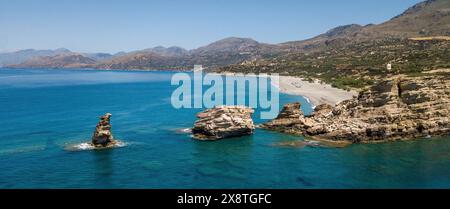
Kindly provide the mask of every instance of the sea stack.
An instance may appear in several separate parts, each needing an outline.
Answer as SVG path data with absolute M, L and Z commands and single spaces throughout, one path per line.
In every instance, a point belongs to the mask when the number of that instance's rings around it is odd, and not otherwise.
M 192 131 L 194 138 L 200 140 L 217 140 L 225 138 L 236 137 L 244 136 L 253 134 L 255 127 L 253 121 L 251 117 L 254 111 L 254 110 L 248 107 L 242 106 L 219 106 L 202 112 L 197 115 L 198 120 L 196 121 Z
M 107 113 L 104 115 L 99 117 L 100 120 L 97 125 L 92 138 L 92 144 L 96 147 L 108 147 L 115 144 L 116 143 L 112 134 L 111 129 L 110 118 L 113 114 Z

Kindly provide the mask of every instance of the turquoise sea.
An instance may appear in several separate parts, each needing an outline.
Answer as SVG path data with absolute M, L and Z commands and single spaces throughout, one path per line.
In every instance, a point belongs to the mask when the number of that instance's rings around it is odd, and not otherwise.
M 171 106 L 170 97 L 176 86 L 170 86 L 171 72 L 103 71 L 85 70 L 16 69 L 0 69 L 0 188 L 233 188 L 450 188 L 450 137 L 425 139 L 403 142 L 363 145 L 354 145 L 344 148 L 308 147 L 299 148 L 277 147 L 273 144 L 303 138 L 259 130 L 252 136 L 209 142 L 202 142 L 191 139 L 189 135 L 178 130 L 193 126 L 198 109 L 186 109 L 176 110 Z M 113 132 L 116 138 L 125 142 L 126 146 L 114 149 L 98 151 L 89 150 L 71 151 L 67 147 L 89 141 L 99 116 L 107 112 L 112 113 Z M 311 112 L 311 107 L 303 97 L 280 94 L 281 104 L 300 100 L 306 113 Z M 255 114 L 255 121 L 260 123 L 259 114 Z

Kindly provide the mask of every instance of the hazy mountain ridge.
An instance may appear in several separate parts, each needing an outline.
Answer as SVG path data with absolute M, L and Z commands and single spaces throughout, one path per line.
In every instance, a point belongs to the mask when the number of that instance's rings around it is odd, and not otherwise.
M 197 49 L 191 50 L 191 54 L 217 53 L 223 52 L 246 53 L 255 53 L 259 52 L 268 53 L 276 48 L 276 45 L 266 44 L 260 43 L 252 39 L 248 38 L 229 37 L 212 43 L 206 46 L 201 47 Z
M 187 50 L 183 48 L 174 46 L 168 48 L 160 46 L 129 52 L 121 52 L 114 55 L 103 53 L 94 53 L 88 54 L 77 53 L 78 56 L 82 56 L 94 60 L 94 63 L 90 62 L 75 63 L 76 59 L 62 59 L 58 57 L 57 62 L 52 66 L 51 61 L 57 57 L 49 56 L 35 57 L 19 64 L 8 65 L 11 67 L 42 67 L 65 68 L 76 66 L 79 67 L 84 67 L 104 69 L 182 69 L 184 70 L 191 69 L 193 65 L 201 63 L 206 67 L 218 67 L 254 59 L 269 57 L 282 52 L 277 45 L 263 44 L 248 38 L 242 38 L 232 37 L 220 40 L 199 48 L 191 50 Z M 70 53 L 65 53 L 60 56 L 74 56 Z M 68 60 L 66 64 L 61 63 L 61 60 Z
M 200 63 L 206 67 L 213 68 L 241 62 L 248 60 L 262 58 L 271 56 L 280 52 L 278 45 L 263 44 L 248 38 L 243 38 L 231 37 L 220 40 L 199 48 L 191 50 L 187 50 L 180 47 L 172 47 L 166 48 L 162 47 L 158 47 L 132 52 L 127 54 L 105 62 L 99 63 L 96 67 L 104 69 L 179 69 L 184 70 L 191 69 L 196 64 Z
M 0 53 L 0 66 L 12 65 L 17 64 L 24 62 L 29 59 L 41 56 L 53 56 L 59 54 L 70 53 L 71 51 L 67 49 L 63 48 L 58 48 L 60 49 L 52 50 L 41 50 L 29 49 L 21 50 L 14 52 L 4 53 Z
M 189 51 L 181 47 L 176 46 L 172 46 L 167 48 L 162 46 L 158 46 L 153 48 L 148 48 L 146 49 L 133 52 L 131 53 L 154 53 L 163 56 L 181 56 L 185 55 L 189 53 Z
M 81 54 L 75 53 L 69 53 L 67 54 L 60 54 L 52 56 L 36 57 L 28 60 L 20 64 L 10 66 L 12 67 L 21 68 L 82 68 L 89 67 L 98 62 L 93 59 L 87 57 Z
M 115 57 L 114 55 L 107 53 L 82 53 L 83 56 L 90 58 L 97 61 L 101 61 L 111 59 Z

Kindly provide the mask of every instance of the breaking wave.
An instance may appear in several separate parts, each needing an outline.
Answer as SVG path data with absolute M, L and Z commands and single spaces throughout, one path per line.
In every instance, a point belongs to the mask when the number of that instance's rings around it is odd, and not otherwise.
M 94 146 L 90 143 L 86 142 L 77 144 L 73 144 L 66 147 L 65 149 L 69 151 L 82 151 L 91 150 L 102 149 L 119 148 L 127 146 L 128 144 L 124 142 L 116 140 L 116 144 L 112 145 L 108 147 L 102 148 L 104 147 L 100 148 Z

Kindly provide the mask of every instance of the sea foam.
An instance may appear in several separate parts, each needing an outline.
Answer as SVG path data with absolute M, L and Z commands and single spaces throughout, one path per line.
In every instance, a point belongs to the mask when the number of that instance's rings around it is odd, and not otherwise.
M 102 149 L 104 148 L 100 148 L 93 146 L 91 143 L 85 142 L 81 143 L 67 146 L 66 149 L 66 150 L 71 151 L 84 151 L 89 150 Z M 104 147 L 107 148 L 119 148 L 127 146 L 127 143 L 121 141 L 117 141 L 116 139 L 116 144 L 110 147 Z

